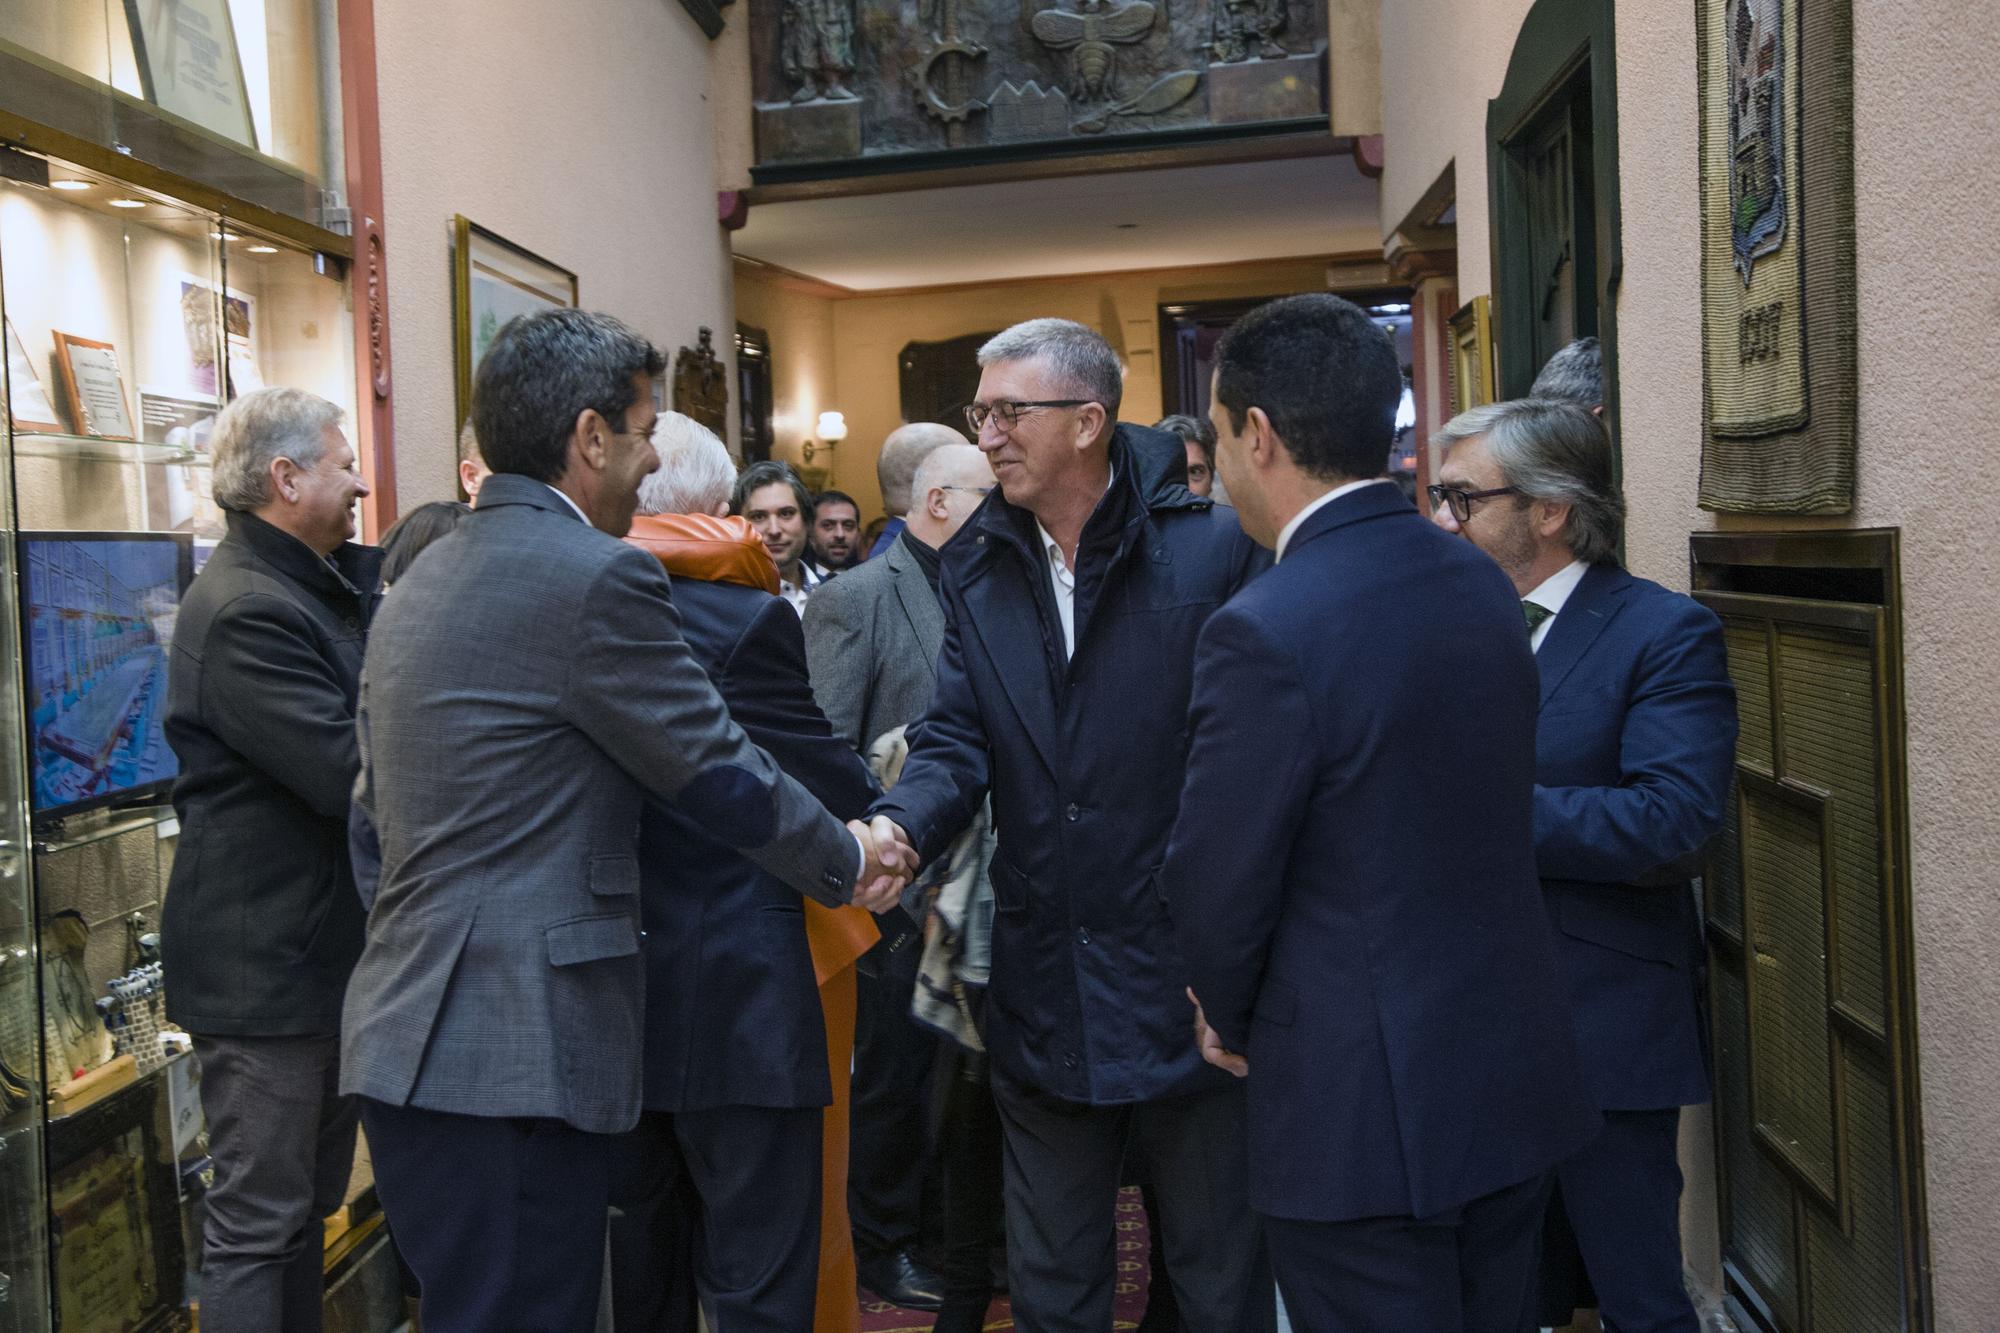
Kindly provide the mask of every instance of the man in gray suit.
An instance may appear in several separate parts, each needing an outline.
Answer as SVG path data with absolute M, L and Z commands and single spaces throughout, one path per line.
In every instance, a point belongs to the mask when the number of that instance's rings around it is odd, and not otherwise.
M 423 1324 L 433 1333 L 590 1330 L 595 1316 L 604 1249 L 611 1136 L 634 1126 L 640 1110 L 643 996 L 637 833 L 644 798 L 665 797 L 786 883 L 824 902 L 887 908 L 905 868 L 885 866 L 736 728 L 682 637 L 658 560 L 624 542 L 641 478 L 655 467 L 651 378 L 664 369 L 659 351 L 610 317 L 562 309 L 511 322 L 481 361 L 473 400 L 477 437 L 490 468 L 474 514 L 412 567 L 376 624 L 363 670 L 357 725 L 362 766 L 355 797 L 380 839 L 382 879 L 343 1013 L 342 1090 L 359 1094 L 383 1203 L 423 1293 Z
M 939 550 L 975 511 L 996 482 L 984 455 L 947 427 L 930 426 L 959 442 L 936 447 L 917 465 L 905 529 L 883 555 L 819 586 L 805 608 L 804 627 L 815 695 L 838 734 L 863 751 L 885 732 L 916 720 L 930 700 L 945 623 L 937 591 Z M 860 962 L 850 1150 L 849 1203 L 859 1270 L 864 1285 L 891 1302 L 918 1308 L 938 1308 L 941 1280 L 913 1256 L 927 1154 L 912 1149 L 926 1140 L 925 1100 L 937 1042 L 909 1016 L 921 951 L 910 931 L 893 932 L 894 917 L 884 922 L 884 938 Z

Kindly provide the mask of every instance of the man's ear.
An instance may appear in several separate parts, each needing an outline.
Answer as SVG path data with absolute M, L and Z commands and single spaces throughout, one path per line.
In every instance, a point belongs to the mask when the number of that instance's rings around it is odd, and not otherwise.
M 288 503 L 298 501 L 299 477 L 303 470 L 292 459 L 280 456 L 273 459 L 269 466 L 269 474 L 272 484 L 272 499 L 281 499 Z
M 1546 539 L 1556 538 L 1565 529 L 1573 510 L 1573 505 L 1567 501 L 1539 500 L 1533 503 L 1532 527 L 1537 536 Z
M 1259 469 L 1271 467 L 1278 459 L 1278 454 L 1283 447 L 1267 414 L 1262 408 L 1253 405 L 1247 409 L 1244 434 L 1247 438 L 1249 458 Z
M 592 470 L 602 470 L 611 432 L 608 421 L 594 409 L 586 408 L 579 414 L 572 432 L 571 442 L 576 456 Z
M 1105 429 L 1108 423 L 1108 413 L 1102 404 L 1091 402 L 1079 407 L 1077 416 L 1078 432 L 1075 447 L 1080 450 L 1094 442 Z
M 925 512 L 934 519 L 941 522 L 948 520 L 950 516 L 948 504 L 948 492 L 942 487 L 931 487 L 925 492 L 924 503 Z

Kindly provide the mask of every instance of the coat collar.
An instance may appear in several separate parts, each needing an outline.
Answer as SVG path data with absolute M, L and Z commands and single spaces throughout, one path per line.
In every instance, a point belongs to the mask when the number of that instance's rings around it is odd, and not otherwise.
M 1397 486 L 1389 484 L 1363 486 L 1326 504 L 1309 516 L 1292 535 L 1286 547 L 1287 558 L 1292 558 L 1309 543 L 1332 532 L 1356 523 L 1397 515 L 1414 515 L 1416 511 Z
M 368 602 L 378 591 L 384 554 L 379 548 L 346 542 L 329 557 L 324 558 L 294 536 L 248 512 L 230 510 L 224 514 L 230 536 L 241 542 L 255 557 L 305 587 L 325 596 L 345 596 Z
M 1540 701 L 1544 708 L 1560 685 L 1622 607 L 1625 593 L 1634 579 L 1615 564 L 1603 563 L 1590 566 L 1552 623 L 1536 657 L 1541 686 Z
M 938 595 L 917 559 L 903 545 L 911 539 L 905 529 L 887 549 L 884 556 L 900 603 L 920 646 L 925 664 L 934 676 L 936 661 L 942 647 L 945 628 L 944 616 Z
M 1111 490 L 1102 504 L 1115 504 L 1123 510 L 1115 529 L 1122 532 L 1158 512 L 1211 508 L 1213 501 L 1195 495 L 1185 486 L 1185 448 L 1174 435 L 1121 422 L 1115 429 L 1107 452 L 1114 474 Z M 967 524 L 979 533 L 995 537 L 1038 559 L 1040 548 L 1034 515 L 1008 502 L 997 487 Z M 1086 541 L 1102 531 L 1095 513 L 1083 533 Z
M 521 474 L 495 473 L 488 476 L 481 485 L 475 505 L 475 513 L 507 506 L 524 506 L 556 514 L 573 521 L 582 521 L 578 510 L 545 483 Z

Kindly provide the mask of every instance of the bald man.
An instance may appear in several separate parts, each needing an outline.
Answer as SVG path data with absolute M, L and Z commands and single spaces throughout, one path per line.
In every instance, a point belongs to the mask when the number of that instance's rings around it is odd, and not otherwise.
M 819 586 L 805 608 L 804 627 L 813 692 L 837 733 L 863 752 L 882 734 L 913 721 L 925 710 L 935 682 L 935 663 L 944 635 L 944 612 L 936 590 L 941 548 L 976 511 L 996 481 L 983 453 L 943 426 L 910 426 L 898 432 L 940 432 L 952 440 L 931 449 L 906 484 L 912 497 L 905 528 L 884 554 Z M 930 1160 L 910 1145 L 926 1142 L 926 1097 L 937 1041 L 910 1017 L 921 950 L 913 939 L 897 944 L 894 914 L 882 919 L 885 940 L 861 960 L 852 1092 L 849 1203 L 862 1284 L 894 1304 L 933 1309 L 949 1293 L 974 1322 L 986 1309 L 988 1273 L 982 1265 L 958 1265 L 952 1292 L 915 1257 L 919 1201 Z M 996 1174 L 999 1155 L 997 1118 L 940 1136 L 948 1141 L 985 1139 Z M 998 1231 L 998 1179 L 990 1185 L 992 1231 Z M 985 1253 L 984 1233 L 972 1248 Z
M 969 443 L 957 430 L 933 421 L 904 424 L 885 438 L 877 457 L 878 484 L 889 521 L 868 554 L 870 560 L 885 553 L 904 529 L 912 502 L 914 478 L 920 465 L 933 451 L 946 446 L 965 446 Z

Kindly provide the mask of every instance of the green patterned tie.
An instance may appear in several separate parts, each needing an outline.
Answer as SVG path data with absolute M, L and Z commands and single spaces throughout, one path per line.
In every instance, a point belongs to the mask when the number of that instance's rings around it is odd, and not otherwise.
M 1531 635 L 1546 621 L 1553 617 L 1555 613 L 1549 609 L 1533 601 L 1523 600 L 1522 606 L 1528 631 Z

